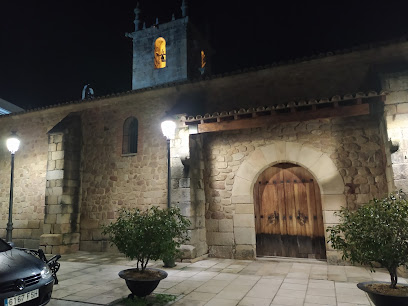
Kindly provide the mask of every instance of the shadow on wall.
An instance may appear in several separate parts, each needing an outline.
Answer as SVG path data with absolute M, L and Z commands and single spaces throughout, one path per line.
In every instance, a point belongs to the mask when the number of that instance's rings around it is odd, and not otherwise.
M 373 65 L 370 69 L 370 75 L 377 77 L 375 85 L 378 86 L 372 88 L 377 91 L 385 90 L 389 90 L 394 91 L 390 86 L 390 76 L 397 76 L 395 75 L 401 76 L 401 74 L 405 74 L 408 70 L 408 61 L 402 60 L 396 62 L 391 60 L 391 61 L 384 63 Z
M 182 114 L 186 114 L 195 116 L 196 115 L 203 115 L 205 112 L 205 106 L 207 102 L 207 94 L 205 90 L 201 89 L 190 93 L 181 93 L 172 109 L 168 113 L 169 115 Z

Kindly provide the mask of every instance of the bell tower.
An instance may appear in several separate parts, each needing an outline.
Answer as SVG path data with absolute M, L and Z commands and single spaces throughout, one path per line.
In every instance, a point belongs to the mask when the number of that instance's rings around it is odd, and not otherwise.
M 132 90 L 159 85 L 171 82 L 178 82 L 197 77 L 204 74 L 208 74 L 207 53 L 209 53 L 209 45 L 199 34 L 193 25 L 189 21 L 187 2 L 183 0 L 180 8 L 181 14 L 180 18 L 175 18 L 175 14 L 172 15 L 172 20 L 166 23 L 160 24 L 158 18 L 156 18 L 156 23 L 147 28 L 145 22 L 140 21 L 140 10 L 139 5 L 134 9 L 135 17 L 134 23 L 136 29 L 131 33 L 126 33 L 127 37 L 132 38 L 133 42 Z

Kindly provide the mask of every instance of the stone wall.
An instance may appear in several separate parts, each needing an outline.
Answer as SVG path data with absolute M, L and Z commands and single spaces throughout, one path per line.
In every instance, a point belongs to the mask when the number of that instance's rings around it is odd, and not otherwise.
M 6 140 L 12 130 L 16 132 L 21 141 L 19 150 L 15 153 L 14 184 L 13 225 L 13 241 L 17 246 L 31 248 L 38 248 L 40 236 L 43 232 L 44 209 L 48 152 L 48 137 L 47 133 L 51 127 L 64 117 L 59 112 L 50 118 L 47 113 L 37 113 L 39 112 L 20 115 L 6 116 L 0 116 L 0 174 L 0 213 L 1 219 L 0 232 L 0 236 L 5 238 L 5 231 L 8 215 L 8 211 L 10 180 L 10 153 L 5 146 Z
M 81 220 L 80 224 L 81 232 L 81 238 L 80 249 L 90 251 L 104 251 L 110 249 L 110 245 L 102 235 L 102 226 L 115 220 L 120 209 L 147 208 L 154 205 L 165 209 L 167 201 L 167 165 L 166 140 L 163 136 L 160 127 L 161 119 L 164 115 L 164 110 L 168 109 L 165 99 L 148 99 L 144 101 L 136 101 L 132 99 L 123 99 L 119 102 L 89 109 L 82 112 L 83 147 L 82 154 L 82 185 Z M 137 154 L 122 154 L 122 143 L 123 123 L 130 115 L 138 119 L 139 126 Z
M 299 101 L 304 99 L 329 98 L 337 94 L 341 95 L 360 92 L 367 92 L 371 90 L 379 91 L 384 88 L 380 80 L 380 74 L 398 69 L 408 69 L 408 41 L 398 44 L 381 46 L 376 48 L 335 55 L 309 60 L 294 61 L 288 64 L 277 65 L 264 69 L 247 69 L 242 73 L 235 73 L 226 74 L 221 78 L 215 78 L 195 84 L 191 88 L 194 92 L 196 101 L 201 101 L 204 105 L 204 113 L 188 113 L 192 115 L 234 110 L 235 109 L 272 105 L 289 102 L 293 100 Z
M 73 103 L 20 114 L 0 117 L 0 140 L 2 144 L 11 131 L 16 131 L 21 140 L 21 148 L 15 155 L 14 224 L 13 238 L 18 246 L 38 247 L 41 234 L 51 233 L 49 225 L 44 226 L 44 210 L 47 186 L 48 132 L 70 113 L 77 112 L 81 118 L 82 142 L 80 171 L 81 187 L 79 198 L 81 249 L 102 251 L 110 248 L 101 233 L 101 227 L 115 219 L 120 208 L 147 207 L 151 205 L 167 206 L 166 143 L 160 131 L 160 120 L 166 112 L 196 114 L 198 109 L 210 112 L 282 103 L 298 98 L 321 97 L 372 89 L 390 89 L 386 104 L 386 128 L 380 128 L 382 121 L 365 117 L 272 125 L 268 128 L 219 133 L 197 137 L 189 136 L 188 153 L 196 156 L 196 163 L 188 177 L 179 177 L 178 186 L 184 188 L 196 187 L 204 176 L 206 205 L 197 205 L 193 214 L 197 222 L 194 231 L 201 253 L 207 248 L 203 237 L 202 210 L 205 206 L 207 238 L 212 256 L 232 257 L 237 251 L 234 233 L 241 227 L 235 218 L 237 208 L 231 196 L 239 167 L 256 150 L 278 141 L 305 145 L 326 154 L 336 166 L 344 184 L 344 204 L 354 208 L 374 196 L 382 196 L 392 186 L 394 177 L 396 187 L 407 189 L 407 150 L 408 79 L 403 74 L 386 77 L 380 85 L 377 73 L 401 63 L 400 70 L 408 60 L 408 42 L 363 51 L 337 55 L 244 73 L 160 88 L 142 90 L 90 101 Z M 10 154 L 4 146 L 0 146 L 0 190 L 0 208 L 2 224 L 0 233 L 4 238 L 7 219 L 10 180 Z M 139 148 L 136 154 L 121 155 L 123 123 L 130 115 L 139 120 Z M 387 136 L 398 145 L 398 150 L 389 157 L 393 165 L 383 156 L 388 150 L 383 144 Z M 189 196 L 202 203 L 202 185 L 197 193 L 190 190 Z M 248 214 L 248 206 L 240 206 L 241 214 Z M 204 163 L 200 154 L 201 149 L 205 150 Z
M 81 124 L 79 114 L 74 113 L 69 115 L 60 122 L 49 132 L 49 148 L 47 170 L 47 175 L 44 224 L 43 230 L 44 234 L 40 238 L 40 247 L 44 249 L 46 253 L 53 254 L 61 254 L 74 252 L 79 250 L 79 243 L 80 239 L 79 226 L 80 214 L 79 210 L 81 201 L 80 196 L 80 161 L 82 145 Z
M 401 189 L 405 192 L 408 192 L 408 90 L 408 74 L 407 71 L 399 73 L 383 75 L 383 89 L 390 92 L 387 96 L 385 110 L 385 118 L 389 142 L 389 146 L 391 150 L 391 156 L 393 175 L 395 187 L 397 190 Z
M 171 205 L 179 206 L 183 215 L 189 218 L 191 225 L 189 229 L 189 236 L 190 240 L 188 245 L 182 246 L 183 256 L 186 258 L 195 258 L 203 255 L 208 252 L 205 223 L 205 205 L 204 182 L 203 142 L 202 135 L 194 135 L 190 137 L 189 130 L 181 123 L 176 134 L 176 139 L 171 141 L 171 175 L 172 179 L 171 190 Z
M 332 197 L 330 201 L 323 201 L 325 226 L 339 222 L 332 214 L 342 206 L 354 208 L 367 202 L 374 197 L 379 197 L 387 193 L 388 189 L 385 173 L 385 157 L 382 150 L 383 146 L 380 136 L 378 119 L 367 116 L 354 117 L 356 118 L 324 120 L 271 125 L 270 127 L 210 134 L 206 138 L 206 216 L 207 238 L 211 256 L 230 258 L 254 257 L 255 235 L 253 225 L 253 199 L 233 199 L 233 189 L 237 179 L 250 173 L 252 187 L 259 174 L 269 165 L 253 169 L 240 169 L 241 165 L 257 150 L 277 142 L 286 143 L 287 149 L 283 159 L 274 162 L 298 162 L 296 155 L 300 154 L 296 148 L 291 149 L 291 143 L 320 152 L 320 156 L 330 156 L 326 163 L 323 159 L 317 163 L 319 156 L 316 156 L 314 169 L 309 169 L 317 178 L 324 177 L 325 172 L 335 171 L 341 175 L 340 181 L 336 180 L 333 188 L 340 189 L 339 193 L 326 192 L 327 196 Z M 325 183 L 317 180 L 322 192 L 329 188 L 323 188 Z M 302 154 L 302 158 L 307 158 L 307 149 Z M 238 174 L 238 169 L 247 173 Z M 330 163 L 336 168 L 331 170 Z M 245 205 L 236 205 L 241 202 Z M 239 214 L 240 218 L 235 217 Z
M 71 234 L 80 232 L 72 242 L 81 240 L 80 248 L 84 250 L 105 250 L 110 247 L 101 233 L 101 226 L 115 219 L 120 208 L 140 208 L 156 205 L 166 208 L 166 142 L 160 130 L 160 120 L 176 99 L 172 99 L 177 92 L 176 88 L 166 88 L 152 92 L 142 92 L 136 95 L 132 94 L 60 106 L 44 110 L 9 116 L 0 116 L 0 140 L 3 144 L 11 131 L 16 131 L 21 141 L 20 149 L 15 156 L 15 173 L 13 222 L 14 226 L 13 239 L 17 246 L 37 248 L 40 243 L 40 235 L 63 234 L 54 229 L 74 225 L 64 213 L 71 215 L 77 212 L 67 205 L 51 202 L 52 208 L 47 208 L 48 218 L 44 225 L 44 217 L 46 198 L 56 192 L 61 191 L 60 197 L 68 196 L 74 186 L 63 185 L 73 183 L 68 180 L 60 182 L 58 177 L 47 177 L 47 163 L 49 171 L 63 172 L 74 165 L 80 165 L 81 191 L 74 191 L 73 196 L 77 196 L 80 203 L 74 206 L 81 212 L 81 221 L 78 228 L 70 230 Z M 71 159 L 75 142 L 69 141 L 69 147 L 59 146 L 61 139 L 55 139 L 47 134 L 65 118 L 75 111 L 81 118 L 82 139 L 75 137 L 81 147 L 81 164 Z M 10 155 L 5 146 L 0 146 L 0 171 L 5 174 L 0 177 L 0 209 L 2 222 L 0 228 L 0 236 L 5 237 L 8 209 L 10 176 Z M 139 143 L 138 154 L 122 155 L 122 142 L 123 122 L 130 116 L 135 116 L 139 121 Z M 42 242 L 44 246 L 57 245 L 62 242 L 62 236 L 55 239 Z M 58 213 L 61 220 L 57 221 Z
M 187 79 L 187 28 L 188 16 L 172 21 L 145 29 L 139 30 L 129 35 L 133 38 L 133 62 L 132 89 L 138 89 Z M 166 67 L 159 69 L 154 69 L 154 45 L 157 38 L 162 37 L 166 40 Z

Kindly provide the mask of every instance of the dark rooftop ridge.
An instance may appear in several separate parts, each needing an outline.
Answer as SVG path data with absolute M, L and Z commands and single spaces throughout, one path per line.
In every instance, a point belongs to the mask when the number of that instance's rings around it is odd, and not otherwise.
M 4 117 L 19 115 L 20 114 L 34 112 L 66 105 L 91 102 L 120 96 L 124 96 L 142 92 L 150 91 L 162 88 L 169 88 L 181 85 L 216 79 L 252 72 L 278 67 L 291 65 L 303 62 L 307 62 L 315 60 L 329 57 L 374 49 L 381 47 L 387 47 L 393 45 L 405 43 L 408 41 L 408 37 L 404 35 L 404 36 L 394 39 L 387 40 L 374 43 L 363 44 L 349 48 L 339 49 L 332 52 L 321 53 L 310 56 L 299 57 L 291 60 L 274 62 L 270 64 L 258 66 L 249 67 L 236 70 L 193 79 L 176 82 L 171 82 L 151 87 L 147 87 L 139 89 L 99 96 L 89 100 L 75 100 L 29 109 L 20 112 L 16 112 L 1 116 Z

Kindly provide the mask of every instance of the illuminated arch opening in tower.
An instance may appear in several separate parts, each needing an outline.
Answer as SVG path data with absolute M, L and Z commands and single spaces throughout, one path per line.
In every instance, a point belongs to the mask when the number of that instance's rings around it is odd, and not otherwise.
M 164 38 L 160 37 L 158 38 L 157 38 L 155 42 L 154 55 L 154 62 L 155 68 L 165 68 L 166 66 L 166 42 Z
M 201 50 L 201 68 L 205 68 L 206 62 L 206 57 L 204 51 L 205 50 Z

